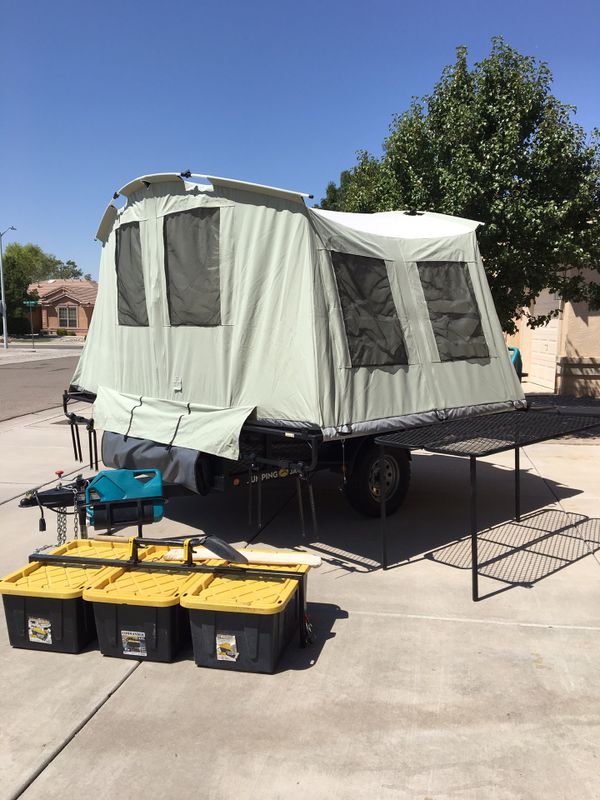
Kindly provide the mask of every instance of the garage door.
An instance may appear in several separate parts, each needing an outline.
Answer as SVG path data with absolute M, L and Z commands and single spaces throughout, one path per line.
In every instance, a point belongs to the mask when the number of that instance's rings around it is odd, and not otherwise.
M 528 381 L 551 391 L 555 390 L 556 362 L 557 358 L 560 321 L 558 317 L 551 320 L 547 325 L 533 330 L 531 336 L 531 352 Z M 533 311 L 533 315 L 547 314 L 560 307 L 560 302 L 557 296 L 544 290 L 536 301 Z

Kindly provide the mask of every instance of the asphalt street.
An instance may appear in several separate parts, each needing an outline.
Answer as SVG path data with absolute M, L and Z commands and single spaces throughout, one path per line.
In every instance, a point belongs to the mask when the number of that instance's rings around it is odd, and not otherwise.
M 0 365 L 0 421 L 27 414 L 61 406 L 63 389 L 68 387 L 79 357 L 73 356 L 26 362 L 11 363 Z

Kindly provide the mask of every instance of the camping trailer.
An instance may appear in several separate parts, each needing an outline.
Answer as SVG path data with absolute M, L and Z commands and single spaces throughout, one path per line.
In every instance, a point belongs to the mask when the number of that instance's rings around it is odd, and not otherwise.
M 307 207 L 303 193 L 215 177 L 170 173 L 140 177 L 116 192 L 127 200 L 121 208 L 109 204 L 96 235 L 102 246 L 97 305 L 67 399 L 94 401 L 94 425 L 102 431 L 102 457 L 106 466 L 161 469 L 166 479 L 201 493 L 224 486 L 253 470 L 283 474 L 327 467 L 343 471 L 350 501 L 366 513 L 378 513 L 379 464 L 373 438 L 377 434 L 443 419 L 525 407 L 524 396 L 506 349 L 476 241 L 478 222 L 432 213 L 389 212 L 366 214 L 334 212 Z M 410 463 L 396 452 L 386 457 L 386 497 L 390 511 L 402 502 L 408 484 Z

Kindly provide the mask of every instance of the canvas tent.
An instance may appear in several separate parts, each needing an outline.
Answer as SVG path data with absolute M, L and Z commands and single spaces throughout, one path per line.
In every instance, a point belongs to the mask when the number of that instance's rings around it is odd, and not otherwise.
M 367 215 L 330 212 L 306 207 L 302 193 L 211 177 L 203 184 L 174 173 L 140 177 L 119 191 L 127 200 L 121 209 L 108 205 L 97 235 L 102 244 L 98 298 L 88 337 L 72 382 L 77 389 L 96 394 L 94 414 L 98 429 L 236 459 L 241 426 L 249 418 L 291 427 L 309 426 L 322 430 L 324 440 L 373 433 L 449 416 L 524 406 L 523 393 L 509 359 L 475 240 L 478 222 L 429 213 L 411 215 L 398 211 Z

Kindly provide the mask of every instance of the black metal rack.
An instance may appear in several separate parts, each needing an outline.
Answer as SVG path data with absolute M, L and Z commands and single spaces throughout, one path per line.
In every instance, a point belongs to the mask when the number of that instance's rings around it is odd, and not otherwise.
M 272 580 L 289 579 L 297 581 L 298 587 L 299 628 L 300 646 L 305 647 L 310 639 L 310 626 L 306 612 L 306 585 L 307 573 L 281 569 L 271 570 L 257 566 L 240 566 L 233 564 L 210 565 L 193 562 L 193 550 L 195 546 L 203 543 L 203 537 L 186 539 L 182 541 L 178 539 L 152 539 L 133 537 L 130 539 L 131 553 L 128 559 L 111 559 L 87 556 L 74 556 L 39 552 L 30 554 L 28 561 L 68 567 L 94 566 L 133 569 L 160 572 L 192 572 L 230 575 L 238 577 L 254 577 Z M 139 558 L 140 546 L 151 546 L 183 548 L 184 558 L 182 562 L 156 561 L 146 561 Z M 213 560 L 219 560 L 216 555 Z
M 380 474 L 384 475 L 385 453 L 386 448 L 397 448 L 413 450 L 423 449 L 433 453 L 470 458 L 470 524 L 471 548 L 472 600 L 479 601 L 478 578 L 477 475 L 476 462 L 478 457 L 487 456 L 514 449 L 515 501 L 515 520 L 520 522 L 520 447 L 546 441 L 600 426 L 600 416 L 585 414 L 563 414 L 553 410 L 543 411 L 526 410 L 471 417 L 448 421 L 378 436 L 375 441 L 380 447 Z M 381 491 L 381 561 L 383 569 L 388 568 L 386 512 L 385 492 Z

